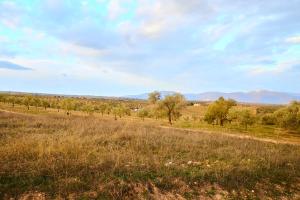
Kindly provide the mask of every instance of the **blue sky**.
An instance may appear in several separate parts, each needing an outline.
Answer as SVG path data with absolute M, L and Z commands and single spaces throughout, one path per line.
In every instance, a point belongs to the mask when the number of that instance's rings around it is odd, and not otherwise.
M 169 90 L 183 92 L 223 91 L 222 92 L 260 90 L 262 89 L 300 93 L 300 0 L 253 0 L 249 1 L 241 0 L 232 1 L 226 0 L 85 0 L 78 1 L 73 0 L 0 0 L 0 90 L 73 94 L 83 94 L 117 96 L 142 93 L 154 90 Z

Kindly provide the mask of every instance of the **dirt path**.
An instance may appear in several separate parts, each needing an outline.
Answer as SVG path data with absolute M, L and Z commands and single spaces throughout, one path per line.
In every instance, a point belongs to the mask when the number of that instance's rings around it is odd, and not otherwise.
M 236 138 L 245 139 L 257 140 L 258 141 L 267 142 L 277 144 L 282 144 L 299 145 L 300 147 L 300 143 L 288 141 L 278 140 L 266 138 L 261 138 L 247 135 L 241 134 L 234 134 L 222 132 L 209 131 L 205 130 L 199 130 L 183 128 L 179 128 L 166 126 L 159 126 L 160 128 L 172 130 L 183 130 L 188 132 L 199 133 L 219 134 L 222 135 Z

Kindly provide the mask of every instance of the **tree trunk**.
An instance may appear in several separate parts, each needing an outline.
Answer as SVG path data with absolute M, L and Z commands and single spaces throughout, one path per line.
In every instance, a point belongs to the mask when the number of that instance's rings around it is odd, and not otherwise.
M 170 111 L 168 114 L 168 120 L 170 125 L 172 125 L 172 117 Z

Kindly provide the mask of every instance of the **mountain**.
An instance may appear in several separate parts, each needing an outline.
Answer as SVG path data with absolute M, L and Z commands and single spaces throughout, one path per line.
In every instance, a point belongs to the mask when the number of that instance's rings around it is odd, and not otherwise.
M 258 90 L 260 91 L 242 92 L 234 92 L 230 93 L 216 92 L 211 92 L 197 93 L 199 94 L 193 93 L 189 93 L 183 94 L 187 100 L 194 101 L 212 101 L 217 99 L 222 96 L 225 98 L 230 98 L 234 99 L 239 102 L 249 103 L 253 103 L 276 104 L 286 104 L 293 100 L 297 100 L 300 101 L 300 94 L 293 93 L 279 92 L 264 90 Z M 147 99 L 148 97 L 148 93 L 144 93 L 144 94 L 135 95 L 131 95 L 125 96 L 126 98 L 141 99 Z M 172 91 L 163 91 L 161 92 L 162 96 L 164 96 L 176 93 Z

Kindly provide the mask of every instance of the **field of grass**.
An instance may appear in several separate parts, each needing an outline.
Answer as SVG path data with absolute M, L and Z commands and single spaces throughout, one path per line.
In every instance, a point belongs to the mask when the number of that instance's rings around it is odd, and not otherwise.
M 32 109 L 31 113 L 20 113 L 0 112 L 0 199 L 18 198 L 29 199 L 34 196 L 40 199 L 163 199 L 300 199 L 300 145 L 277 144 L 248 139 L 235 138 L 220 134 L 212 133 L 160 128 L 157 123 L 147 120 L 143 123 L 141 120 L 125 118 L 116 121 L 111 117 L 85 116 L 77 114 L 69 116 L 55 112 L 47 111 L 37 113 Z M 18 107 L 13 109 L 18 112 Z

